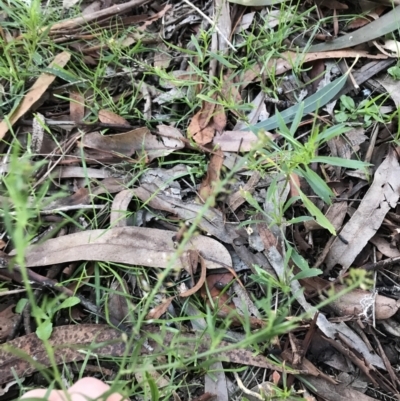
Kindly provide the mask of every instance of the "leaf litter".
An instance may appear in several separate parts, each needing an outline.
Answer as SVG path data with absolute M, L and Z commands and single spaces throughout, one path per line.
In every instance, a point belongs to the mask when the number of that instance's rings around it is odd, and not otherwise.
M 6 394 L 16 378 L 31 380 L 32 374 L 52 365 L 43 341 L 47 338 L 58 365 L 99 358 L 136 356 L 130 372 L 140 390 L 130 398 L 145 400 L 155 382 L 162 399 L 189 399 L 215 397 L 221 400 L 279 398 L 285 389 L 294 397 L 336 399 L 398 399 L 400 384 L 396 374 L 399 309 L 399 171 L 397 85 L 400 74 L 394 59 L 398 54 L 397 19 L 399 8 L 380 3 L 308 1 L 295 7 L 275 0 L 145 2 L 136 0 L 119 4 L 63 3 L 65 19 L 39 28 L 41 47 L 32 58 L 37 65 L 14 84 L 15 76 L 0 80 L 2 159 L 2 247 L 0 275 L 4 297 L 0 297 L 0 381 Z M 18 27 L 18 10 L 14 3 L 5 9 L 5 27 L 0 32 L 2 46 L 8 44 L 7 70 L 13 71 L 13 58 L 21 57 L 16 46 L 23 46 L 28 33 Z M 346 20 L 345 15 L 357 14 L 359 5 L 369 18 Z M 151 379 L 140 370 L 138 361 L 146 361 Z M 244 366 L 259 367 L 249 376 L 238 369 Z M 184 377 L 185 386 L 169 386 Z M 50 52 L 50 43 L 57 44 L 58 53 Z M 118 371 L 116 359 L 108 367 Z M 89 350 L 86 356 L 76 348 Z

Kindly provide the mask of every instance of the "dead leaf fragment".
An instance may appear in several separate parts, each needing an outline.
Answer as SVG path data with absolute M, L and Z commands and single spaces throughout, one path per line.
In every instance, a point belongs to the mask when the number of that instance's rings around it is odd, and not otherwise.
M 98 114 L 99 120 L 103 123 L 119 125 L 124 126 L 124 125 L 129 127 L 130 126 L 129 122 L 122 117 L 109 110 L 101 109 Z
M 0 312 L 0 343 L 4 342 L 7 338 L 12 332 L 14 328 L 14 326 L 19 318 L 19 315 L 14 313 L 12 309 L 16 306 L 14 305 L 10 305 L 10 306 Z
M 111 291 L 108 297 L 108 307 L 110 311 L 112 311 L 113 316 L 120 322 L 131 322 L 130 315 L 130 306 L 127 298 L 128 290 L 128 286 L 125 280 L 121 279 L 123 280 L 120 282 L 116 280 L 112 282 L 110 287 Z M 123 295 L 119 293 L 125 293 Z
M 210 160 L 207 171 L 207 175 L 203 180 L 200 187 L 199 194 L 200 192 L 201 201 L 204 202 L 212 193 L 216 184 L 217 184 L 218 180 L 219 182 L 221 169 L 223 165 L 224 157 L 223 151 L 219 149 L 212 154 Z

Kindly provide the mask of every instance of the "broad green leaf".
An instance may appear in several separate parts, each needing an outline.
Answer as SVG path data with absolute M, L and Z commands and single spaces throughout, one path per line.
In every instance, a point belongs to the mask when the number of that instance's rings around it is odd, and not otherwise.
M 338 94 L 345 84 L 348 76 L 346 74 L 330 83 L 323 88 L 304 100 L 304 107 L 303 116 L 307 114 L 315 111 L 329 102 Z M 268 131 L 275 129 L 278 125 L 278 118 L 275 114 L 273 117 L 244 129 L 245 130 L 250 130 L 257 134 L 257 132 L 261 129 Z M 286 124 L 292 122 L 295 118 L 300 107 L 302 107 L 300 103 L 281 112 L 280 114 L 283 120 Z
M 335 195 L 330 188 L 318 174 L 317 174 L 307 166 L 303 169 L 298 168 L 294 170 L 296 173 L 305 178 L 315 193 L 317 195 L 322 198 L 326 204 L 331 204 L 331 197 Z
M 341 167 L 355 169 L 362 169 L 366 167 L 370 166 L 370 164 L 357 160 L 351 160 L 337 157 L 323 156 L 316 156 L 310 161 L 312 162 L 323 163 Z
M 267 6 L 272 5 L 279 4 L 285 1 L 286 0 L 227 0 L 230 2 L 238 4 L 245 6 Z
M 350 117 L 351 116 L 350 114 L 343 111 L 338 111 L 340 112 L 335 113 L 335 120 L 340 123 L 346 122 Z
M 354 100 L 350 97 L 345 95 L 342 95 L 340 98 L 340 99 L 343 104 L 345 108 L 351 111 L 352 111 L 356 108 Z
M 323 273 L 322 270 L 315 268 L 310 268 L 310 269 L 303 271 L 300 272 L 294 276 L 292 280 L 298 280 L 313 277 L 321 275 Z
M 71 307 L 80 303 L 80 299 L 77 297 L 71 297 L 66 299 L 54 310 L 57 311 L 66 308 L 67 308 Z
M 387 34 L 399 30 L 400 12 L 400 6 L 398 6 L 386 14 L 371 22 L 365 26 L 338 38 L 332 41 L 319 44 L 310 47 L 305 50 L 308 52 L 322 52 L 342 49 L 351 47 L 374 40 Z
M 351 128 L 346 126 L 345 124 L 339 124 L 331 127 L 318 134 L 317 138 L 319 143 L 323 143 L 335 137 L 347 132 L 351 130 Z
M 38 326 L 36 330 L 36 333 L 39 339 L 40 339 L 43 341 L 47 340 L 50 338 L 52 331 L 53 325 L 49 318 L 47 319 Z
M 304 193 L 300 191 L 300 195 L 303 202 L 305 206 L 311 215 L 315 217 L 315 219 L 320 225 L 328 230 L 331 234 L 336 235 L 336 232 L 333 226 L 330 222 L 322 213 L 308 198 Z

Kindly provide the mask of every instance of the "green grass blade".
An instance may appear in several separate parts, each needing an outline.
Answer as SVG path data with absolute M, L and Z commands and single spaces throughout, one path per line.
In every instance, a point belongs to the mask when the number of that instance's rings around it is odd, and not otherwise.
M 330 83 L 323 88 L 304 100 L 304 115 L 312 112 L 325 105 L 335 97 L 345 85 L 348 76 L 345 74 L 338 79 Z M 250 130 L 256 133 L 261 129 L 268 131 L 275 129 L 279 124 L 277 115 L 270 118 L 264 121 L 244 129 L 245 130 Z M 298 111 L 301 106 L 301 102 L 281 112 L 280 114 L 286 124 L 292 122 L 295 118 Z
M 328 164 L 341 167 L 353 169 L 362 169 L 367 167 L 371 165 L 362 161 L 356 160 L 345 159 L 337 157 L 325 156 L 316 156 L 311 160 L 312 164 L 314 162 Z

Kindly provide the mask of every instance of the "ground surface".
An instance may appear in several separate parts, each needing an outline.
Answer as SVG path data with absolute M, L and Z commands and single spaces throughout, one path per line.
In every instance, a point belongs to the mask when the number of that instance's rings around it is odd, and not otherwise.
M 1 162 L 0 349 L 0 400 L 14 399 L 29 388 L 52 385 L 62 388 L 87 375 L 103 379 L 134 400 L 265 400 L 269 399 L 344 400 L 398 399 L 400 388 L 398 373 L 399 304 L 398 294 L 400 163 L 398 112 L 400 67 L 398 63 L 400 7 L 384 1 L 326 1 L 280 2 L 268 0 L 160 1 L 35 1 L 0 0 L 0 114 Z

